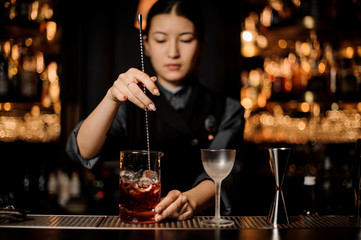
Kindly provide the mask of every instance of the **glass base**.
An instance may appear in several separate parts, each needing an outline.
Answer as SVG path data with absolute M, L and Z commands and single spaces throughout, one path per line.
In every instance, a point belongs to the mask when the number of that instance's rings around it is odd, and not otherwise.
M 201 224 L 204 225 L 212 227 L 226 227 L 231 226 L 235 223 L 233 221 L 220 218 L 211 218 L 213 219 L 209 219 L 201 221 Z

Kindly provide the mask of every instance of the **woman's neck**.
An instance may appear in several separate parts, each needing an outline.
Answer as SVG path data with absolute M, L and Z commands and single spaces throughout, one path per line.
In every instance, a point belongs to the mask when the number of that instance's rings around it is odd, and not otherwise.
M 157 80 L 160 85 L 161 85 L 169 91 L 176 91 L 178 89 L 182 88 L 184 85 L 184 81 L 176 81 L 172 82 L 163 80 L 163 79 L 160 78 Z M 173 89 L 175 90 L 172 90 Z

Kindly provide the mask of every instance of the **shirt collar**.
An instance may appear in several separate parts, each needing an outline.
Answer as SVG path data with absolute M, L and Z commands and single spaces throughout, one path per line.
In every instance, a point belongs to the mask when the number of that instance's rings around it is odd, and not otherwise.
M 192 91 L 192 86 L 187 84 L 176 88 L 172 88 L 166 87 L 162 85 L 157 82 L 157 85 L 160 90 L 161 93 L 166 99 L 173 107 L 173 108 L 177 110 L 182 109 L 184 108 L 187 102 Z

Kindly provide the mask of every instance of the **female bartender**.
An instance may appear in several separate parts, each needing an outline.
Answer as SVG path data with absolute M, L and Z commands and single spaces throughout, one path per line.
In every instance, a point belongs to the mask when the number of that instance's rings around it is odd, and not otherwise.
M 162 193 L 167 193 L 156 208 L 156 221 L 160 221 L 166 218 L 173 218 L 179 220 L 185 220 L 197 213 L 210 207 L 214 201 L 215 189 L 213 181 L 206 174 L 203 169 L 200 154 L 200 148 L 238 148 L 242 140 L 244 124 L 244 110 L 238 101 L 213 92 L 200 84 L 196 71 L 200 54 L 205 42 L 204 25 L 200 9 L 193 1 L 171 0 L 160 0 L 154 4 L 147 17 L 147 26 L 144 32 L 144 41 L 145 54 L 149 57 L 155 72 L 157 76 L 150 76 L 137 69 L 133 68 L 119 75 L 100 103 L 86 119 L 77 125 L 69 138 L 66 149 L 69 155 L 73 160 L 81 162 L 86 168 L 92 168 L 98 160 L 119 158 L 119 151 L 127 149 L 146 149 L 146 143 L 144 109 L 148 109 L 150 144 L 151 150 L 163 151 L 165 155 L 162 159 Z M 231 197 L 230 186 L 234 187 L 240 165 L 236 164 L 229 177 L 224 180 L 222 196 L 222 215 L 230 214 L 231 208 Z M 139 85 L 144 85 L 148 92 L 143 94 L 143 88 Z

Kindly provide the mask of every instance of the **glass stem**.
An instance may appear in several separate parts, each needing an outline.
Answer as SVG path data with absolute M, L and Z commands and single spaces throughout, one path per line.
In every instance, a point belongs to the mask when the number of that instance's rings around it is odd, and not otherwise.
M 220 219 L 220 204 L 221 188 L 221 181 L 216 181 L 215 184 L 215 219 Z

